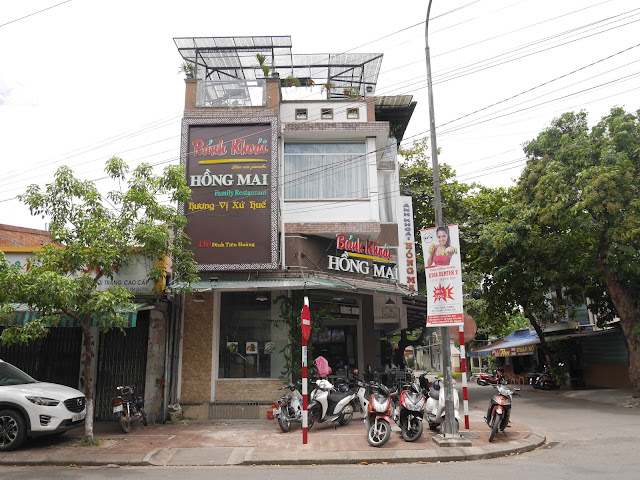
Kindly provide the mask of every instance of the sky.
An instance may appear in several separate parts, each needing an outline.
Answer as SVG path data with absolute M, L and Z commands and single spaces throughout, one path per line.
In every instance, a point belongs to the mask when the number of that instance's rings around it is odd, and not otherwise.
M 104 162 L 115 154 L 133 167 L 144 161 L 161 167 L 179 163 L 180 123 L 184 106 L 184 76 L 177 73 L 181 60 L 173 37 L 291 35 L 294 55 L 351 52 L 384 54 L 375 95 L 412 95 L 417 105 L 404 137 L 403 147 L 430 135 L 425 56 L 425 22 L 428 0 L 393 2 L 374 0 L 360 3 L 322 2 L 269 2 L 250 0 L 235 2 L 187 0 L 167 2 L 150 1 L 30 0 L 18 2 L 0 1 L 0 223 L 44 230 L 47 218 L 31 217 L 27 208 L 15 198 L 31 184 L 47 185 L 58 166 L 69 165 L 80 178 L 92 180 L 105 191 L 110 187 L 104 179 Z M 433 0 L 429 24 L 429 35 L 439 161 L 453 166 L 460 181 L 494 187 L 513 186 L 526 162 L 521 148 L 563 112 L 586 110 L 593 125 L 615 105 L 636 112 L 640 107 L 640 35 L 640 4 L 633 0 Z

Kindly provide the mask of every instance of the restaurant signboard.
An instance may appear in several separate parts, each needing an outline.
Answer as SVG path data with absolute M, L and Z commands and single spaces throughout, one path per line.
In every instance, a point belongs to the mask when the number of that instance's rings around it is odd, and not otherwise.
M 185 231 L 191 239 L 190 247 L 200 271 L 254 269 L 274 269 L 278 267 L 277 236 L 277 117 L 259 118 L 183 119 L 181 162 L 185 167 L 187 184 L 191 190 L 191 200 L 182 205 L 182 213 L 189 219 Z

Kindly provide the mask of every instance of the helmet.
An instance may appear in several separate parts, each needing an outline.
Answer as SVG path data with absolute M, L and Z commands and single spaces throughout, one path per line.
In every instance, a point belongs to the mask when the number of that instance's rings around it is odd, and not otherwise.
M 337 387 L 339 392 L 343 393 L 348 392 L 349 388 L 348 385 L 343 383 L 344 384 L 341 384 Z

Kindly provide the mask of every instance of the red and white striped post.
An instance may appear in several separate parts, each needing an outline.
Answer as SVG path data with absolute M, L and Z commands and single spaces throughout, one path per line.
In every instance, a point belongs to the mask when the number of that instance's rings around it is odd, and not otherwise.
M 469 420 L 468 395 L 467 385 L 466 366 L 466 359 L 464 331 L 464 326 L 460 325 L 459 328 L 459 334 L 461 370 L 462 375 L 463 397 L 463 406 L 465 421 L 465 429 L 470 429 Z
M 307 444 L 308 426 L 307 410 L 308 406 L 307 368 L 307 344 L 310 334 L 310 328 L 311 322 L 308 296 L 307 298 L 305 295 L 303 308 L 301 314 L 302 342 L 302 397 L 303 401 L 302 408 L 302 422 L 303 444 Z

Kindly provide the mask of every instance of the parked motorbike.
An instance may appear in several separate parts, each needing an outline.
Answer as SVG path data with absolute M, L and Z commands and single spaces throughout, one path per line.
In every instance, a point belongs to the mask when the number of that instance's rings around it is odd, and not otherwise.
M 447 431 L 445 419 L 445 389 L 442 380 L 435 380 L 432 384 L 428 391 L 428 395 L 426 403 L 425 416 L 431 430 L 435 430 L 440 428 L 441 433 L 454 433 Z M 459 430 L 460 415 L 459 412 L 459 396 L 457 390 L 453 388 L 454 411 L 456 430 Z M 455 387 L 455 380 L 453 384 Z
M 512 397 L 514 395 L 519 395 L 520 388 L 510 389 L 501 385 L 496 385 L 497 392 L 490 401 L 490 403 L 485 420 L 487 424 L 491 429 L 489 437 L 489 442 L 492 442 L 498 430 L 504 432 L 508 425 L 511 411 Z
M 287 385 L 278 390 L 290 390 L 290 393 L 284 395 L 277 400 L 273 405 L 272 415 L 271 418 L 277 418 L 280 427 L 284 433 L 290 432 L 291 422 L 302 422 L 302 394 L 296 389 L 300 384 L 300 382 Z
M 383 383 L 373 382 L 369 385 L 370 389 L 369 399 L 366 403 L 366 412 L 364 420 L 364 424 L 367 432 L 367 439 L 370 445 L 377 447 L 381 447 L 389 440 L 391 432 L 391 428 L 393 404 L 391 397 L 392 393 Z
M 538 374 L 530 378 L 530 384 L 536 389 L 550 390 L 559 388 L 559 386 L 551 375 L 548 367 L 545 368 L 544 372 Z M 564 366 L 564 362 L 559 364 L 560 367 Z
M 117 386 L 118 396 L 112 399 L 113 412 L 116 416 L 116 420 L 124 433 L 129 433 L 132 427 L 132 423 L 136 422 L 140 422 L 147 427 L 147 418 L 144 409 L 144 399 L 141 395 L 136 397 L 133 386 Z
M 504 371 L 501 367 L 497 369 L 494 375 L 487 373 L 481 373 L 479 377 L 477 377 L 476 381 L 478 385 L 484 386 L 489 385 L 494 385 L 501 384 L 506 385 L 507 381 L 504 375 Z
M 340 392 L 327 380 L 321 379 L 310 382 L 316 386 L 311 393 L 311 401 L 308 407 L 308 429 L 309 431 L 316 422 L 320 423 L 329 422 L 345 425 L 351 421 L 356 405 L 356 393 L 349 389 L 345 392 Z
M 419 383 L 416 379 L 414 382 L 406 383 L 400 392 L 392 395 L 392 398 L 397 398 L 397 403 L 393 410 L 393 419 L 401 429 L 403 439 L 408 442 L 416 441 L 422 435 L 423 429 L 423 419 L 426 400 Z

